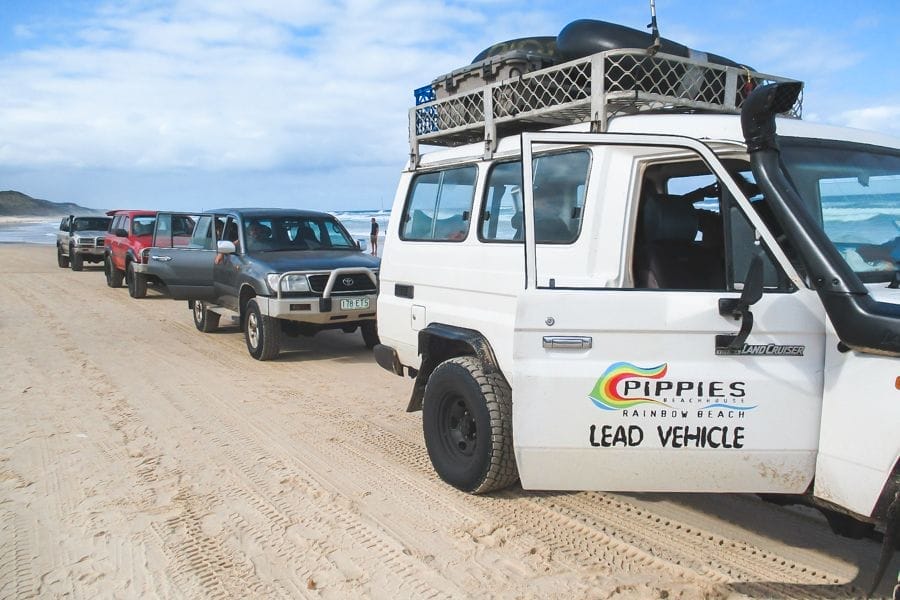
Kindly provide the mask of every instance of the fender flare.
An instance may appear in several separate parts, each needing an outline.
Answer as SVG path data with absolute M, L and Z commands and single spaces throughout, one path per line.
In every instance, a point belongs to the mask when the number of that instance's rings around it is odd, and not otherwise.
M 407 412 L 422 410 L 425 390 L 429 377 L 437 366 L 445 360 L 459 356 L 475 356 L 483 362 L 485 373 L 496 373 L 505 379 L 491 345 L 484 335 L 475 330 L 439 323 L 432 323 L 418 332 L 418 351 L 422 359 L 416 377 Z

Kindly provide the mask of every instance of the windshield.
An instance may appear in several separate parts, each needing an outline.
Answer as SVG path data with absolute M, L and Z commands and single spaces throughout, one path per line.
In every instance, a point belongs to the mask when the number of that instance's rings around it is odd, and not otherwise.
M 782 138 L 782 158 L 791 177 L 800 192 L 845 260 L 864 282 L 890 281 L 896 273 L 900 259 L 900 151 L 845 142 L 826 142 L 793 138 Z
M 243 223 L 244 235 L 248 252 L 292 251 L 301 250 L 357 250 L 356 244 L 339 222 L 332 217 L 308 217 L 286 216 L 284 217 L 260 217 L 246 218 Z
M 81 218 L 75 218 L 73 226 L 73 231 L 106 231 L 111 220 L 111 218 L 100 217 L 92 218 L 83 217 Z

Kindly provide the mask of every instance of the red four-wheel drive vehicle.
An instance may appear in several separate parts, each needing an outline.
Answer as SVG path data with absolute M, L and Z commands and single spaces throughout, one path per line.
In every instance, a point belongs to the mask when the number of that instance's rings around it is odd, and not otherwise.
M 128 286 L 129 294 L 133 297 L 138 298 L 146 296 L 146 280 L 141 277 L 135 277 L 133 264 L 140 263 L 142 249 L 151 246 L 157 211 L 139 210 L 113 210 L 106 213 L 113 218 L 104 241 L 104 268 L 107 284 L 111 287 L 121 287 L 124 278 Z

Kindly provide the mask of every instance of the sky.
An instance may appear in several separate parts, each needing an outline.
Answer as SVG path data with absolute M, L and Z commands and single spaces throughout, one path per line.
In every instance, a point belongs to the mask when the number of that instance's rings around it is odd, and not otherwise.
M 297 207 L 331 211 L 389 209 L 408 154 L 408 110 L 414 102 L 413 90 L 469 62 L 488 45 L 519 37 L 557 34 L 569 22 L 582 18 L 601 19 L 643 30 L 649 21 L 649 0 L 533 0 L 525 3 L 506 0 L 0 0 L 0 188 L 56 202 L 74 202 L 92 208 L 143 208 L 163 210 L 197 210 L 226 206 Z M 875 130 L 900 137 L 900 3 L 895 0 L 726 0 L 656 0 L 660 34 L 695 49 L 720 54 L 763 72 L 804 80 L 804 119 Z

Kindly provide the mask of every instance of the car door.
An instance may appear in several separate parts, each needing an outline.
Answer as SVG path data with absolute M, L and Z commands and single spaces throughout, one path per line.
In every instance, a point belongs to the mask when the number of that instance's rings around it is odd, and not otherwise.
M 152 247 L 149 249 L 146 273 L 155 277 L 164 283 L 172 299 L 210 300 L 214 299 L 213 272 L 215 253 L 215 244 L 212 215 L 196 215 L 185 213 L 174 213 L 160 212 L 157 216 Z M 187 231 L 188 224 L 193 224 L 191 230 Z
M 664 136 L 600 134 L 523 134 L 526 286 L 518 301 L 514 331 L 513 426 L 517 463 L 524 487 L 536 489 L 587 489 L 637 491 L 709 491 L 804 492 L 814 473 L 822 392 L 823 312 L 815 295 L 806 288 L 729 173 L 708 147 L 694 140 Z M 652 206 L 649 174 L 675 166 L 705 163 L 751 226 L 750 248 L 738 244 L 739 236 L 722 231 L 723 251 L 703 253 L 710 265 L 684 264 L 680 270 L 687 283 L 662 285 L 652 276 L 644 286 L 637 269 L 645 236 L 641 221 L 654 222 L 642 208 Z M 541 242 L 542 192 L 571 167 L 553 167 L 564 156 L 553 151 L 574 143 L 592 154 L 581 202 L 550 211 L 555 217 L 580 214 L 581 223 L 569 222 L 562 243 Z M 755 319 L 748 338 L 731 352 L 717 348 L 737 334 L 742 322 L 719 310 L 723 302 L 737 300 L 744 273 L 736 264 L 736 248 L 745 253 L 766 251 L 771 270 L 783 268 L 790 289 L 767 289 L 751 308 Z M 684 227 L 685 218 L 674 216 L 659 220 L 659 240 L 671 234 L 685 238 L 657 254 L 660 262 L 697 252 L 699 230 Z M 722 288 L 694 277 L 719 263 L 723 252 L 729 267 L 721 273 Z

